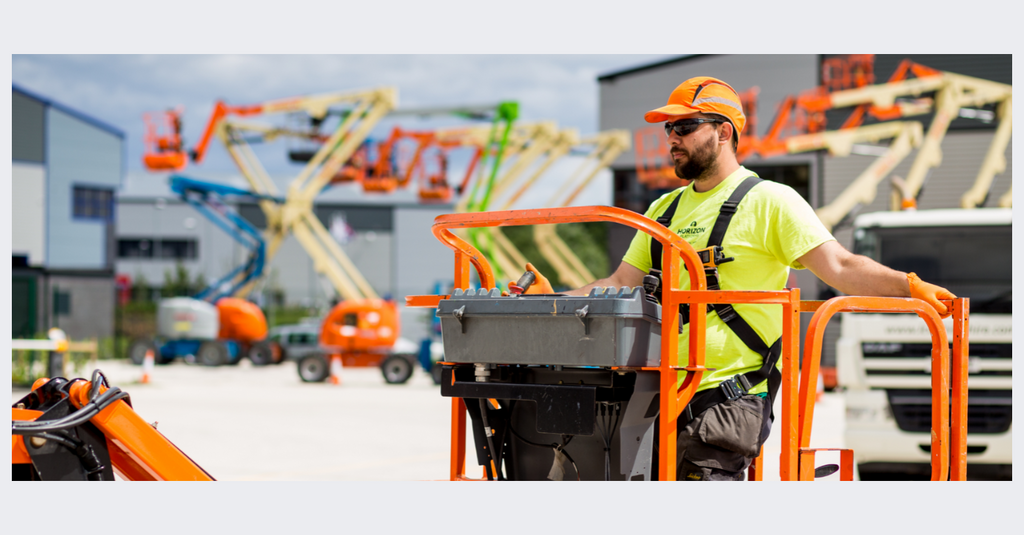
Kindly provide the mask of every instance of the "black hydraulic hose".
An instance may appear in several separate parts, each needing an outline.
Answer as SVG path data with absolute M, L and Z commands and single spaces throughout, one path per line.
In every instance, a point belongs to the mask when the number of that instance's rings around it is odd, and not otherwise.
M 577 475 L 577 481 L 581 480 L 580 472 L 576 464 L 565 448 L 574 437 L 574 435 L 568 435 L 568 439 L 563 438 L 563 444 L 554 443 L 544 444 L 533 442 L 519 435 L 511 425 L 509 425 L 508 429 L 516 438 L 525 443 L 533 446 L 547 448 L 552 448 L 561 452 L 572 465 Z
M 56 431 L 78 426 L 86 422 L 115 401 L 128 397 L 128 394 L 115 387 L 108 390 L 84 405 L 81 409 L 62 418 L 42 421 L 30 421 L 12 420 L 12 432 L 17 435 L 34 434 L 30 431 Z
M 68 449 L 78 457 L 86 473 L 88 481 L 103 481 L 103 471 L 105 468 L 92 447 L 84 442 L 69 436 L 41 432 L 34 435 L 44 439 L 53 441 Z
M 93 448 L 88 444 L 66 434 L 66 430 L 82 425 L 115 401 L 126 398 L 128 394 L 115 387 L 111 388 L 104 374 L 98 369 L 92 373 L 92 384 L 89 394 L 89 401 L 78 410 L 62 418 L 53 420 L 35 421 L 12 420 L 12 435 L 34 436 L 53 441 L 69 450 L 78 457 L 90 481 L 103 481 L 103 472 L 105 468 Z M 100 395 L 100 388 L 104 385 L 108 386 L 108 390 Z
M 581 481 L 581 475 L 579 470 L 576 464 L 572 458 L 569 454 L 564 448 L 565 443 L 557 448 L 569 461 L 573 467 L 576 472 L 577 476 L 577 481 Z
M 604 445 L 605 461 L 605 480 L 608 481 L 611 477 L 611 468 L 610 453 L 612 440 L 618 427 L 621 415 L 621 405 L 618 403 L 607 403 L 601 402 L 599 409 L 595 409 L 599 414 L 600 418 L 597 419 L 602 440 Z
M 482 422 L 485 434 L 490 462 L 491 471 L 495 479 L 502 480 L 499 472 L 497 466 L 500 462 L 495 460 L 496 452 L 492 437 L 493 433 L 488 423 L 487 414 L 488 408 L 486 399 L 479 398 Z M 491 480 L 490 473 L 487 479 Z

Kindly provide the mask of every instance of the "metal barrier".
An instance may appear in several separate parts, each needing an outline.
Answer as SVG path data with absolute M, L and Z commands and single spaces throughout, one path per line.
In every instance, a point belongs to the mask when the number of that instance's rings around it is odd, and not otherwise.
M 72 353 L 89 355 L 87 367 L 95 368 L 98 357 L 98 344 L 97 340 L 77 341 L 69 341 L 63 331 L 57 328 L 51 328 L 48 333 L 49 339 L 12 339 L 12 350 L 16 352 L 21 351 L 35 352 L 44 351 L 48 353 L 47 358 L 46 369 L 42 376 L 49 377 L 67 377 L 69 361 L 66 357 Z M 32 369 L 35 360 L 31 356 L 28 363 L 29 368 L 30 384 L 34 379 Z
M 808 448 L 824 326 L 835 313 L 843 311 L 868 312 L 915 312 L 927 322 L 933 338 L 933 441 L 932 446 L 933 480 L 944 480 L 949 466 L 949 419 L 944 409 L 949 404 L 949 358 L 945 329 L 934 309 L 921 300 L 908 298 L 840 297 L 827 301 L 800 301 L 798 288 L 778 291 L 708 291 L 702 265 L 691 245 L 657 222 L 629 210 L 600 206 L 452 214 L 437 216 L 431 232 L 455 253 L 454 289 L 470 288 L 470 264 L 475 268 L 482 288 L 497 287 L 493 272 L 487 259 L 475 248 L 449 229 L 605 221 L 624 225 L 643 231 L 662 243 L 663 253 L 662 333 L 678 332 L 679 306 L 688 302 L 690 319 L 687 366 L 674 365 L 678 360 L 678 344 L 676 336 L 662 336 L 660 367 L 640 369 L 660 372 L 658 480 L 671 482 L 676 476 L 676 426 L 678 417 L 694 395 L 704 372 L 706 313 L 704 303 L 778 304 L 782 306 L 782 410 L 779 425 L 782 442 L 780 476 L 783 481 L 813 479 L 814 449 Z M 967 299 L 956 299 L 952 304 L 954 309 L 953 384 L 953 479 L 963 481 L 966 469 L 966 417 Z M 466 408 L 462 399 L 453 398 L 452 409 L 450 480 L 476 480 L 465 477 L 466 439 Z M 800 312 L 815 312 L 808 330 L 802 374 L 799 356 Z M 407 307 L 434 307 L 447 296 L 408 296 Z M 841 480 L 852 479 L 852 450 L 842 452 Z M 691 290 L 679 290 L 676 258 L 683 259 Z M 760 480 L 761 455 L 750 469 L 751 479 Z M 681 386 L 676 387 L 679 371 L 687 372 Z

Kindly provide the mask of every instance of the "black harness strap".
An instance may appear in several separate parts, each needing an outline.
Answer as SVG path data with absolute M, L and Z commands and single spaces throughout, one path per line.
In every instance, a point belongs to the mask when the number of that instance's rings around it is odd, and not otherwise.
M 720 384 L 719 388 L 698 392 L 686 407 L 676 426 L 681 429 L 695 416 L 715 405 L 738 398 L 763 381 L 768 380 L 768 403 L 773 405 L 781 380 L 781 373 L 776 367 L 781 351 L 781 337 L 769 347 L 756 332 L 735 310 L 730 304 L 713 304 L 708 306 L 708 311 L 714 310 L 722 321 L 752 350 L 761 355 L 763 364 L 759 369 L 727 379 Z M 720 246 L 730 223 L 743 197 L 763 179 L 751 175 L 739 185 L 722 205 L 707 242 L 707 247 Z M 682 193 L 680 193 L 662 216 L 657 218 L 657 222 L 668 228 L 678 206 Z M 662 247 L 660 242 L 652 239 L 651 247 L 652 257 L 652 266 L 662 267 Z M 709 290 L 720 290 L 719 273 L 715 268 L 705 270 Z M 688 306 L 683 305 L 686 309 L 681 311 L 685 323 L 689 321 Z M 656 295 L 660 302 L 662 285 L 659 285 Z M 773 422 L 774 415 L 772 410 L 770 417 Z
M 661 280 L 663 249 L 661 242 L 652 237 L 651 242 L 651 252 L 652 266 L 657 266 L 657 269 L 652 269 L 655 275 Z M 682 190 L 675 198 L 664 213 L 656 219 L 656 222 L 667 228 L 669 228 L 677 208 L 682 195 Z M 654 295 L 660 304 L 661 301 L 663 284 L 659 283 L 658 287 L 654 290 Z M 689 317 L 684 314 L 684 318 Z

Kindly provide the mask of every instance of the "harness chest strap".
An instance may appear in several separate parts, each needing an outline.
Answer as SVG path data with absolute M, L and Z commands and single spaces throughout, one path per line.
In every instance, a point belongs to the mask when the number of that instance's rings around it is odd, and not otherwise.
M 718 388 L 699 392 L 685 409 L 678 424 L 680 428 L 706 409 L 725 401 L 736 399 L 763 381 L 768 380 L 768 401 L 772 405 L 781 382 L 781 373 L 776 367 L 781 351 L 781 337 L 769 347 L 754 330 L 730 304 L 710 304 L 707 312 L 714 310 L 722 321 L 752 350 L 761 355 L 763 364 L 759 369 L 724 380 Z M 751 175 L 741 183 L 721 206 L 708 240 L 707 247 L 721 246 L 725 234 L 742 198 L 763 179 Z M 662 215 L 655 221 L 668 228 L 678 206 L 682 193 L 680 192 Z M 661 266 L 663 248 L 659 241 L 651 239 L 652 266 Z M 717 269 L 705 270 L 709 290 L 718 290 L 720 286 Z M 688 305 L 684 304 L 681 312 L 684 322 L 688 322 Z M 660 303 L 662 285 L 659 285 L 656 295 Z M 774 420 L 773 410 L 770 416 Z

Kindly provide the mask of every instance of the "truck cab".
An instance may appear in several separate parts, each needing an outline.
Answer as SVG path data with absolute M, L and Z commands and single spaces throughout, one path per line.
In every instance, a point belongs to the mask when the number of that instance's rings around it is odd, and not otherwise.
M 916 273 L 922 280 L 947 288 L 958 297 L 970 297 L 967 454 L 969 478 L 1011 479 L 1012 351 L 1012 230 L 1011 209 L 952 209 L 872 213 L 859 216 L 854 223 L 854 251 L 894 269 Z M 930 407 L 931 339 L 926 324 L 914 314 L 846 314 L 837 345 L 837 382 L 845 391 L 846 413 L 845 445 L 853 450 L 861 479 L 928 479 L 930 457 Z M 952 319 L 943 322 L 952 341 Z

